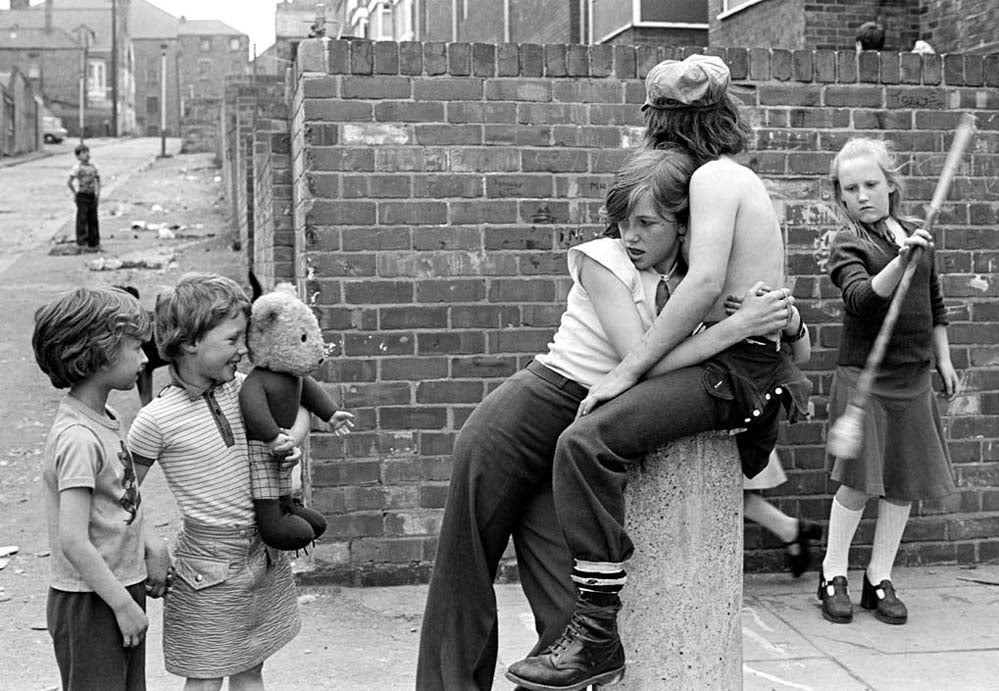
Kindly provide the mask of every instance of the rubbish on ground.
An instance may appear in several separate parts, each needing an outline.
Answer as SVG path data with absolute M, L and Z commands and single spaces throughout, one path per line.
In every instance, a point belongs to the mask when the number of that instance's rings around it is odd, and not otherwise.
M 19 551 L 19 547 L 15 545 L 10 545 L 6 546 L 0 547 L 0 558 L 10 556 L 17 553 Z
M 8 564 L 10 563 L 10 559 L 6 558 L 2 558 L 4 559 L 0 559 L 0 570 L 1 570 L 5 569 Z
M 161 229 L 165 227 L 166 223 L 149 223 L 146 227 L 147 230 L 155 231 L 159 231 Z
M 164 211 L 163 206 L 157 203 L 154 203 L 151 207 L 151 211 L 154 212 L 162 212 Z
M 122 258 L 112 257 L 100 257 L 87 263 L 88 269 L 92 271 L 111 271 L 123 269 L 151 269 L 158 270 L 166 268 L 175 260 L 172 252 L 167 254 L 137 255 Z
M 168 228 L 160 228 L 158 236 L 160 240 L 170 240 L 175 238 L 174 232 Z
M 147 222 L 143 220 L 135 220 L 137 221 L 132 221 L 131 225 L 131 229 L 138 230 L 142 230 L 147 228 Z

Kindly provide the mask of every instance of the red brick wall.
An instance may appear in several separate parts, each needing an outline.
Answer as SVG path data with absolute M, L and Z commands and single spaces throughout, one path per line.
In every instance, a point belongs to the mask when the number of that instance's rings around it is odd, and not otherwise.
M 297 275 L 315 301 L 327 339 L 337 350 L 321 378 L 358 418 L 358 430 L 346 440 L 315 432 L 312 442 L 312 500 L 330 519 L 330 529 L 315 554 L 325 574 L 354 583 L 397 582 L 424 578 L 435 547 L 455 433 L 482 396 L 544 348 L 558 322 L 568 287 L 564 250 L 600 231 L 596 212 L 614 169 L 641 138 L 642 77 L 654 63 L 683 52 L 652 47 L 339 42 L 305 42 L 299 55 L 292 130 Z M 816 418 L 782 430 L 780 448 L 790 481 L 770 494 L 787 513 L 825 521 L 833 488 L 824 467 L 825 409 L 840 321 L 840 297 L 818 265 L 816 256 L 833 225 L 825 179 L 830 158 L 847 137 L 860 133 L 892 138 L 909 167 L 910 209 L 916 213 L 928 201 L 960 112 L 976 111 L 981 129 L 972 152 L 962 165 L 935 232 L 948 307 L 953 357 L 968 390 L 951 405 L 946 419 L 960 492 L 945 500 L 917 504 L 899 558 L 906 563 L 973 562 L 999 558 L 999 367 L 996 248 L 999 219 L 999 57 L 866 54 L 858 57 L 852 49 L 843 52 L 711 49 L 726 58 L 756 130 L 756 148 L 744 159 L 767 180 L 784 225 L 797 298 L 811 327 L 816 351 L 807 371 L 814 383 Z M 747 525 L 747 568 L 779 570 L 781 551 L 775 541 Z M 871 517 L 864 520 L 858 543 L 870 544 Z

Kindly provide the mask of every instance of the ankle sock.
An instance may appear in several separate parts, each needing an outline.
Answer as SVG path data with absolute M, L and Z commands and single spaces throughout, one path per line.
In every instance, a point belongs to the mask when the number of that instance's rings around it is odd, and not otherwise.
M 902 506 L 880 499 L 878 506 L 878 514 L 871 556 L 867 570 L 868 580 L 875 585 L 886 579 L 891 580 L 891 571 L 911 509 L 911 503 Z
M 598 605 L 611 604 L 616 602 L 618 595 L 626 582 L 627 578 L 623 563 L 605 562 L 593 562 L 578 560 L 574 560 L 574 566 L 571 577 L 579 592 L 581 598 Z
M 847 508 L 834 498 L 832 502 L 828 529 L 827 548 L 822 566 L 823 576 L 829 582 L 836 576 L 847 576 L 849 548 L 863 513 L 863 509 L 853 510 Z

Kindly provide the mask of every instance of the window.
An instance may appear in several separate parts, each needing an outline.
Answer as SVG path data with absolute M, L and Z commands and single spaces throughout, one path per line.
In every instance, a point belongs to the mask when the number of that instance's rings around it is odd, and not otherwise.
M 151 116 L 159 114 L 159 98 L 156 96 L 147 96 L 146 101 L 146 110 L 147 114 Z
M 211 71 L 212 61 L 207 59 L 198 59 L 198 73 L 201 75 L 207 74 Z
M 159 83 L 159 68 L 150 68 L 146 70 L 146 86 L 157 86 Z
M 393 8 L 386 5 L 382 5 L 379 10 L 380 32 L 380 38 L 383 40 L 394 40 L 393 15 Z
M 102 100 L 106 98 L 107 84 L 107 74 L 106 63 L 102 60 L 90 60 L 88 66 L 88 72 L 87 89 L 89 98 Z
M 722 0 L 722 11 L 719 17 L 723 18 L 740 10 L 763 1 L 764 0 Z
M 241 38 L 235 37 L 230 39 L 229 43 L 229 47 L 231 51 L 237 51 L 241 49 Z
M 200 52 L 211 52 L 212 48 L 212 40 L 209 36 L 208 38 L 200 38 Z
M 395 40 L 402 41 L 409 40 L 413 40 L 415 36 L 414 25 L 415 4 L 413 0 L 395 0 L 394 5 L 394 16 Z

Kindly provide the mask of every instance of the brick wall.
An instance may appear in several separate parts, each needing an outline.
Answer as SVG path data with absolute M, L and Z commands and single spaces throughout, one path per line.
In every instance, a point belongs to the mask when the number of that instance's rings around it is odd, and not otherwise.
M 215 152 L 217 158 L 221 161 L 221 140 L 223 132 L 219 127 L 219 115 L 221 99 L 209 98 L 197 98 L 186 101 L 185 108 L 180 121 L 181 153 L 202 153 Z
M 854 50 L 856 31 L 864 22 L 877 21 L 885 28 L 885 51 L 909 51 L 919 37 L 920 0 L 885 0 L 876 3 L 869 0 L 839 0 L 835 2 L 814 3 L 803 0 L 787 0 L 783 2 L 763 2 L 749 6 L 722 19 L 718 18 L 723 6 L 723 0 L 709 0 L 709 33 L 711 46 L 769 46 L 785 49 Z
M 921 38 L 928 41 L 939 52 L 966 52 L 984 55 L 999 52 L 999 5 L 993 0 L 922 0 L 923 12 L 921 24 Z
M 292 211 L 291 147 L 289 130 L 290 122 L 286 119 L 272 119 L 265 125 L 259 126 L 255 134 L 254 158 L 254 228 L 255 234 L 253 270 L 265 290 L 271 289 L 278 281 L 294 281 L 294 233 Z
M 315 304 L 327 339 L 337 350 L 320 377 L 358 418 L 358 429 L 345 440 L 318 431 L 312 437 L 312 500 L 329 518 L 330 529 L 315 554 L 324 575 L 357 584 L 424 579 L 435 548 L 456 432 L 481 397 L 545 348 L 557 324 L 568 288 L 564 250 L 599 233 L 597 210 L 614 171 L 632 147 L 641 145 L 642 77 L 658 61 L 684 52 L 650 47 L 343 42 L 306 41 L 300 49 L 291 119 L 297 275 Z M 981 129 L 971 154 L 963 163 L 935 233 L 951 324 L 952 355 L 967 388 L 946 415 L 959 493 L 914 507 L 900 559 L 906 563 L 973 562 L 999 558 L 999 357 L 995 273 L 999 193 L 999 57 L 857 54 L 847 52 L 711 49 L 725 58 L 756 130 L 755 149 L 744 159 L 766 179 L 784 226 L 797 299 L 811 327 L 816 350 L 807 371 L 814 384 L 815 420 L 782 429 L 780 447 L 789 482 L 769 494 L 790 514 L 825 521 L 833 489 L 824 466 L 825 409 L 839 328 L 841 301 L 816 259 L 833 226 L 825 177 L 831 156 L 851 134 L 862 133 L 893 138 L 907 166 L 912 212 L 929 200 L 960 112 L 976 111 Z M 781 569 L 781 550 L 774 540 L 747 525 L 747 568 Z M 862 559 L 874 525 L 865 517 L 853 558 Z

